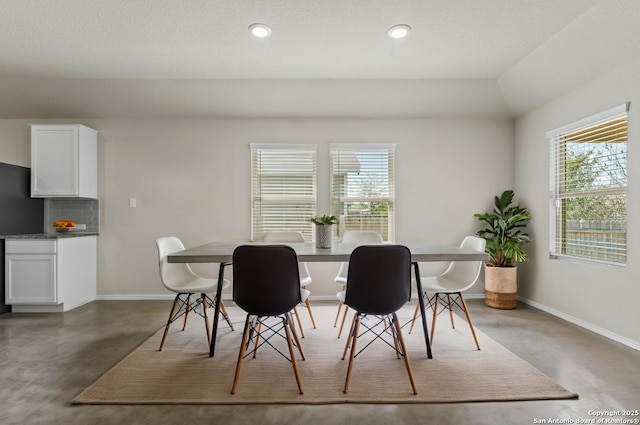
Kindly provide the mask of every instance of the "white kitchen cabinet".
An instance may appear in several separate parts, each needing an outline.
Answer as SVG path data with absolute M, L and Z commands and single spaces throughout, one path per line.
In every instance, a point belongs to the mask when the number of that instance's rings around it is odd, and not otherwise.
M 97 199 L 97 131 L 82 125 L 56 124 L 31 124 L 31 197 L 64 197 Z
M 12 305 L 12 312 L 60 312 L 69 310 L 96 299 L 96 272 L 97 251 L 97 236 L 84 236 L 49 239 L 7 239 L 5 243 L 5 269 L 6 303 Z

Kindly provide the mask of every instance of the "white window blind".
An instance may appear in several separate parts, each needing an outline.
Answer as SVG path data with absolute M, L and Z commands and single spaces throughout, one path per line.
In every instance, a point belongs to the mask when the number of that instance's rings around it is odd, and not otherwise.
M 626 265 L 627 167 L 627 115 L 629 103 L 617 107 L 549 132 L 551 151 L 550 251 L 553 257 L 565 256 Z
M 395 145 L 379 144 L 372 145 L 364 144 L 332 144 L 330 148 L 331 152 L 330 166 L 331 192 L 331 213 L 339 218 L 338 237 L 346 230 L 369 230 L 379 232 L 386 241 L 393 241 L 394 237 L 395 184 L 394 177 Z
M 311 241 L 313 228 L 309 218 L 315 216 L 316 206 L 316 168 L 317 146 L 310 145 L 251 144 L 252 178 L 252 217 L 251 240 L 260 240 L 266 231 L 274 231 L 285 230 L 302 232 L 306 240 Z

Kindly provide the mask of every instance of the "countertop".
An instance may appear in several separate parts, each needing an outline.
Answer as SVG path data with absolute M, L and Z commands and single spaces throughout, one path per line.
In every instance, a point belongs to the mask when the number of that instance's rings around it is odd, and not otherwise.
M 78 237 L 89 236 L 97 236 L 100 234 L 97 232 L 81 231 L 70 231 L 66 232 L 51 232 L 43 233 L 27 234 L 5 235 L 0 235 L 0 239 L 57 239 Z

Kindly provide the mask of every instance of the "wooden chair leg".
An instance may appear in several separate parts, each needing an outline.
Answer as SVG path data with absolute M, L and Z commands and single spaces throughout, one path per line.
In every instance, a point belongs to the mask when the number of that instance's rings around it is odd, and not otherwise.
M 206 294 L 202 293 L 204 294 L 201 294 L 201 299 L 200 304 L 202 305 L 203 309 L 203 314 L 207 336 L 208 345 L 210 346 L 211 342 L 211 333 L 209 324 L 208 319 L 207 311 Z
M 190 306 L 190 300 L 191 294 L 189 294 L 187 295 L 186 304 L 186 309 L 184 317 L 183 326 L 182 330 L 184 331 L 186 327 L 188 316 L 189 313 L 191 309 Z
M 233 385 L 231 390 L 231 394 L 235 394 L 238 382 L 242 364 L 243 359 L 246 348 L 247 341 L 249 332 L 250 322 L 250 317 L 251 316 L 247 315 L 244 328 L 242 340 L 239 352 L 238 359 L 235 372 Z
M 287 325 L 288 320 L 285 317 L 284 321 L 285 321 L 284 325 L 286 337 L 294 373 L 299 390 L 299 394 L 303 394 L 303 391 L 297 363 L 291 338 L 291 334 L 289 329 L 291 325 Z
M 415 308 L 413 317 L 411 321 L 411 325 L 409 330 L 408 333 L 411 334 L 420 309 L 420 305 L 418 301 Z
M 452 303 L 450 294 L 447 294 L 447 301 L 449 312 L 452 329 L 455 329 L 453 314 L 452 309 L 453 311 L 453 303 Z
M 344 304 L 344 309 L 343 316 L 339 330 L 339 332 L 337 338 L 339 339 L 341 336 L 342 331 L 345 323 L 348 312 L 348 307 L 345 305 Z
M 301 343 L 296 331 L 295 324 L 292 317 L 291 318 L 291 313 L 287 313 L 287 322 L 291 329 L 292 334 L 301 356 L 302 360 L 305 360 L 305 356 L 302 347 Z
M 432 346 L 434 337 L 436 323 L 437 313 L 437 309 L 440 302 L 439 299 L 439 293 L 435 293 L 437 294 L 434 294 L 433 303 L 433 313 L 431 331 L 430 342 Z
M 169 316 L 161 341 L 159 349 L 159 351 L 162 351 L 164 344 L 168 334 L 169 328 L 172 322 L 171 319 L 172 318 L 176 308 L 177 304 L 178 306 L 178 301 L 179 293 L 174 300 Z
M 312 323 L 314 329 L 316 329 L 316 325 L 314 317 L 312 311 L 309 299 L 307 298 L 305 301 L 306 306 Z
M 394 319 L 391 315 L 392 319 L 391 320 L 392 322 L 389 328 L 390 328 L 391 334 L 393 338 L 394 346 L 394 348 L 396 352 L 396 358 L 400 360 L 401 350 L 400 352 L 401 347 L 399 347 L 398 343 L 398 339 L 396 334 L 395 331 L 396 327 L 394 326 L 393 321 L 398 319 Z M 385 331 L 387 328 L 387 322 L 386 317 L 388 317 L 389 316 L 385 316 Z M 404 349 L 402 352 L 404 353 Z
M 348 337 L 345 343 L 345 347 L 343 352 L 342 359 L 343 361 L 346 357 L 346 355 L 352 341 L 353 334 L 355 323 L 357 312 L 356 312 L 351 322 L 350 328 L 349 332 Z
M 333 328 L 337 327 L 337 323 L 339 319 L 340 315 L 341 309 L 343 306 L 343 305 L 340 301 L 338 307 L 338 308 L 334 322 Z
M 220 310 L 225 318 L 225 319 L 227 322 L 232 331 L 234 330 L 233 326 L 230 320 L 230 318 L 223 301 L 221 300 L 219 300 L 220 306 Z
M 472 334 L 476 345 L 478 350 L 480 350 L 480 348 L 478 340 L 471 319 L 466 303 L 461 293 L 458 293 L 464 311 Z
M 293 309 L 293 314 L 295 315 L 298 326 L 300 330 L 301 339 L 305 337 L 300 318 L 296 306 L 296 308 Z
M 348 389 L 350 381 L 353 364 L 355 356 L 357 339 L 359 330 L 360 322 L 360 316 L 356 311 L 354 319 L 354 325 L 352 335 L 350 337 L 352 341 L 351 345 L 349 362 L 347 372 L 345 383 L 345 386 L 343 391 L 345 394 L 348 393 Z
M 334 322 L 333 328 L 337 327 L 337 323 L 340 315 L 341 309 L 343 307 L 343 303 L 341 302 L 339 302 L 338 308 Z M 345 288 L 345 285 L 342 285 L 342 289 L 344 292 Z
M 257 328 L 255 331 L 255 341 L 254 345 L 253 358 L 256 358 L 258 346 L 259 344 L 259 338 L 262 326 L 262 322 L 260 321 L 260 317 L 257 317 Z
M 417 394 L 416 385 L 415 387 L 415 382 L 410 364 L 408 355 L 403 337 L 401 331 L 396 313 L 393 313 L 393 323 L 395 326 L 397 338 L 402 350 L 403 355 L 405 364 L 410 381 L 412 389 L 414 394 Z

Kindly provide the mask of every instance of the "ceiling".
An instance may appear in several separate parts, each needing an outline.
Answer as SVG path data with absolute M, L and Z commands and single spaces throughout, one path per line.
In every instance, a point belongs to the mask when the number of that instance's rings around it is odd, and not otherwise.
M 0 118 L 312 118 L 447 117 L 512 118 L 638 57 L 640 38 L 636 28 L 640 18 L 640 2 L 631 0 L 184 0 L 1 0 L 0 5 Z M 389 27 L 400 22 L 413 27 L 408 38 L 394 41 L 385 35 Z M 267 39 L 256 39 L 249 34 L 248 27 L 253 22 L 267 23 L 274 33 Z

